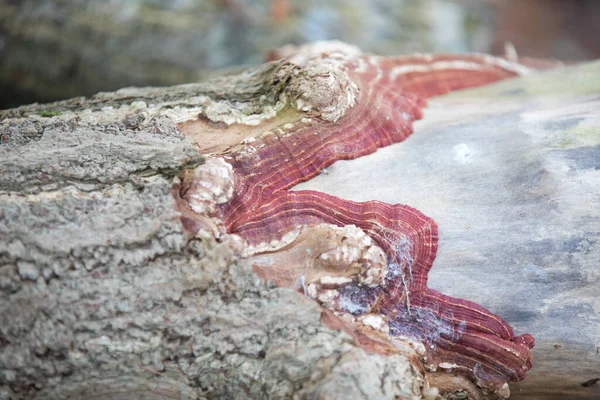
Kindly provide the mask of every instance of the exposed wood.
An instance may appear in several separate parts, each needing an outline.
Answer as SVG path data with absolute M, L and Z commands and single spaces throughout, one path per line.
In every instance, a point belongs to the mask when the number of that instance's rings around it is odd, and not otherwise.
M 359 338 L 332 328 L 331 315 L 295 288 L 284 289 L 259 279 L 239 252 L 235 237 L 212 235 L 204 229 L 192 238 L 173 190 L 187 174 L 205 163 L 193 138 L 185 136 L 176 123 L 195 118 L 201 111 L 229 124 L 276 112 L 287 82 L 277 79 L 293 66 L 281 61 L 252 69 L 240 75 L 206 83 L 167 88 L 130 89 L 47 105 L 35 105 L 0 112 L 0 316 L 0 396 L 19 398 L 128 398 L 135 397 L 158 398 L 359 398 L 427 397 L 424 375 L 410 355 L 366 353 Z M 559 395 L 593 399 L 600 391 L 597 384 L 581 385 L 597 377 L 598 297 L 595 267 L 600 263 L 598 202 L 600 197 L 598 110 L 600 64 L 590 64 L 431 101 L 424 120 L 410 139 L 357 160 L 336 163 L 328 172 L 302 185 L 354 200 L 376 199 L 417 207 L 440 224 L 440 253 L 430 278 L 435 289 L 482 304 L 514 325 L 519 333 L 531 332 L 539 342 L 533 351 L 534 368 L 524 382 L 510 387 L 515 397 L 549 399 Z M 471 382 L 463 382 L 465 393 L 479 393 Z
M 248 71 L 235 79 L 160 89 L 130 89 L 47 105 L 35 105 L 0 112 L 0 203 L 0 398 L 279 398 L 345 395 L 354 399 L 362 393 L 377 397 L 398 395 L 415 396 L 422 384 L 422 376 L 402 354 L 383 356 L 365 353 L 347 334 L 323 326 L 319 306 L 293 289 L 279 289 L 253 275 L 249 265 L 235 255 L 229 242 L 218 243 L 208 235 L 186 236 L 171 189 L 187 171 L 204 163 L 193 140 L 184 136 L 176 127 L 178 121 L 196 116 L 202 106 L 220 101 L 239 115 L 257 113 L 278 98 L 279 88 L 268 79 L 284 64 L 275 63 Z
M 596 62 L 432 99 L 409 139 L 365 157 L 350 161 L 341 161 L 328 168 L 328 172 L 298 186 L 297 190 L 318 190 L 355 201 L 377 200 L 411 205 L 434 219 L 439 224 L 440 246 L 430 277 L 432 287 L 445 293 L 475 301 L 506 319 L 518 333 L 529 332 L 536 338 L 536 345 L 532 351 L 534 366 L 524 381 L 511 385 L 512 398 L 527 399 L 599 398 L 600 385 L 581 386 L 587 380 L 600 377 L 600 291 L 598 269 L 600 258 L 600 64 Z

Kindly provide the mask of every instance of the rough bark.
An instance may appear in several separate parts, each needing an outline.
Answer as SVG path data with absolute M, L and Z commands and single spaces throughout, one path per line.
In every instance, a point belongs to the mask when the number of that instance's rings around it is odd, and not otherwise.
M 278 90 L 268 79 L 277 65 L 255 69 L 235 80 L 160 89 L 131 89 L 48 105 L 35 105 L 2 112 L 0 171 L 0 213 L 1 307 L 0 338 L 1 398 L 308 398 L 341 393 L 352 398 L 410 396 L 418 394 L 420 374 L 400 354 L 387 357 L 366 354 L 346 334 L 326 328 L 320 322 L 320 307 L 292 289 L 279 289 L 258 279 L 243 260 L 236 259 L 228 245 L 207 237 L 186 238 L 171 190 L 177 176 L 203 162 L 193 141 L 180 133 L 174 123 L 210 97 L 243 103 Z
M 0 113 L 0 293 L 2 297 L 0 329 L 0 398 L 417 398 L 429 396 L 423 376 L 404 355 L 367 354 L 348 334 L 323 326 L 321 308 L 296 290 L 280 288 L 256 278 L 247 262 L 237 256 L 227 238 L 221 242 L 208 235 L 187 236 L 171 190 L 185 172 L 204 163 L 193 140 L 184 136 L 175 124 L 212 105 L 216 114 L 225 105 L 243 117 L 272 111 L 284 85 L 275 78 L 286 63 L 275 63 L 218 81 L 167 88 L 129 89 L 47 105 L 33 105 Z M 577 86 L 573 83 L 560 88 L 564 113 L 598 115 L 581 105 L 581 96 L 598 92 L 597 86 L 582 94 L 567 91 Z M 576 386 L 577 379 L 567 367 L 565 384 L 554 389 L 576 396 L 593 398 L 599 388 Z M 522 386 L 526 398 L 551 396 L 544 387 L 550 382 L 539 376 L 534 387 Z M 562 359 L 543 351 L 535 361 L 544 370 L 561 368 Z M 591 370 L 597 363 L 593 357 L 572 359 L 575 374 Z M 507 289 L 495 294 L 511 300 L 513 280 L 494 281 Z M 597 246 L 579 253 L 590 263 L 599 261 Z M 560 77 L 590 89 L 588 81 L 576 81 L 579 71 L 567 72 Z M 556 328 L 532 316 L 542 332 L 551 333 Z M 568 321 L 581 327 L 598 322 L 591 317 Z M 597 177 L 592 170 L 587 178 L 597 194 Z M 549 340 L 565 346 L 569 339 L 567 334 Z M 544 123 L 553 124 L 558 114 L 546 113 Z M 513 89 L 528 87 L 532 80 L 519 80 Z M 585 282 L 586 293 L 599 294 L 593 284 Z M 453 288 L 464 297 L 465 290 L 458 283 Z M 588 139 L 597 147 L 597 130 Z M 598 73 L 598 65 L 590 65 L 592 76 Z M 518 326 L 530 330 L 529 320 Z M 555 83 L 555 75 L 544 78 Z

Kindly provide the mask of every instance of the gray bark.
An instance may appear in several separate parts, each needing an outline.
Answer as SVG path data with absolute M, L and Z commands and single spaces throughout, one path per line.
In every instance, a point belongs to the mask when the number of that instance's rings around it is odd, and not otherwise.
M 183 171 L 203 163 L 192 140 L 183 136 L 175 125 L 207 101 L 223 101 L 251 114 L 277 99 L 280 88 L 269 79 L 282 64 L 274 64 L 216 82 L 160 89 L 130 89 L 47 105 L 35 105 L 0 112 L 0 398 L 361 398 L 380 399 L 421 396 L 423 378 L 404 356 L 367 354 L 347 335 L 321 325 L 321 309 L 295 290 L 278 288 L 257 279 L 245 261 L 236 257 L 228 245 L 203 236 L 189 238 L 182 227 L 171 190 Z M 409 165 L 393 156 L 387 165 L 399 165 L 411 172 L 400 179 L 402 192 L 416 195 L 402 198 L 388 183 L 373 183 L 390 197 L 379 199 L 413 205 L 440 221 L 440 255 L 431 279 L 434 288 L 479 302 L 513 323 L 519 333 L 530 332 L 538 338 L 530 377 L 511 388 L 515 398 L 596 398 L 599 386 L 582 387 L 581 383 L 597 376 L 598 305 L 597 266 L 600 261 L 598 246 L 598 101 L 600 65 L 594 64 L 516 81 L 457 97 L 435 100 L 423 124 L 409 141 L 388 148 L 392 152 L 422 140 L 412 153 L 424 155 Z M 535 243 L 530 233 L 512 229 L 511 235 L 489 234 L 490 224 L 473 223 L 452 232 L 452 218 L 464 218 L 474 204 L 462 201 L 427 203 L 435 187 L 450 188 L 446 175 L 434 185 L 422 186 L 423 178 L 410 182 L 409 176 L 423 172 L 459 143 L 437 141 L 464 132 L 475 142 L 481 134 L 497 153 L 514 157 L 498 161 L 508 180 L 496 215 L 499 226 L 529 216 L 543 219 L 550 192 L 557 196 L 559 211 L 563 200 L 575 204 L 567 219 L 552 219 L 549 242 Z M 353 185 L 354 192 L 334 192 L 356 200 L 356 188 L 375 182 L 372 174 L 360 175 L 374 160 L 366 158 L 338 164 L 308 185 L 319 185 L 320 178 Z M 573 141 L 562 142 L 568 154 L 558 153 L 570 168 L 559 178 L 567 187 L 578 185 L 588 190 L 583 198 L 579 191 L 559 190 L 558 177 L 544 173 L 539 158 L 556 137 Z M 467 183 L 457 188 L 475 191 L 465 197 L 478 200 L 491 196 L 481 184 Z M 538 141 L 515 142 L 515 132 L 533 132 Z M 501 261 L 516 253 L 522 263 L 511 262 L 509 273 Z M 353 165 L 350 179 L 337 174 L 343 164 Z M 475 179 L 466 171 L 453 169 L 460 181 Z M 511 201 L 526 204 L 521 215 Z M 465 114 L 442 112 L 449 105 Z M 518 114 L 525 106 L 534 119 Z M 492 143 L 486 129 L 497 130 Z M 387 171 L 385 164 L 376 163 L 378 171 Z M 448 220 L 448 208 L 459 213 Z M 386 156 L 385 148 L 372 157 Z M 459 146 L 457 156 L 467 157 Z
M 259 280 L 244 261 L 235 258 L 228 245 L 207 237 L 186 237 L 170 190 L 182 172 L 203 162 L 193 141 L 180 134 L 174 121 L 208 97 L 249 103 L 276 90 L 267 77 L 278 65 L 253 71 L 236 80 L 161 89 L 132 89 L 48 105 L 36 105 L 0 112 L 0 316 L 0 399 L 124 398 L 304 398 L 345 396 L 379 398 L 410 396 L 419 389 L 420 375 L 401 354 L 388 357 L 366 354 L 348 335 L 324 327 L 320 322 L 321 311 L 317 305 L 292 289 L 280 289 Z

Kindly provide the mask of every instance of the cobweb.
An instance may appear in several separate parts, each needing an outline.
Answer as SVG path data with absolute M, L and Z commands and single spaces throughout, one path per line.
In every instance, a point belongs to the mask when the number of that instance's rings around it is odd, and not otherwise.
M 390 244 L 393 254 L 388 261 L 386 278 L 386 284 L 394 284 L 400 277 L 406 296 L 406 302 L 407 308 L 410 314 L 410 291 L 409 286 L 413 281 L 413 266 L 414 262 L 413 253 L 413 242 L 410 237 L 388 229 L 386 229 L 381 236 Z

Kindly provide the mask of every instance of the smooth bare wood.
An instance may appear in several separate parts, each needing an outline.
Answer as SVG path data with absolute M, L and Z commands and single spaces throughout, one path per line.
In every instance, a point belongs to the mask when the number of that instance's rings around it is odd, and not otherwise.
M 511 399 L 591 399 L 600 397 L 600 385 L 581 386 L 587 381 L 600 376 L 600 291 L 598 270 L 600 259 L 600 64 L 596 62 L 518 79 L 431 99 L 422 119 L 416 123 L 413 135 L 404 142 L 382 149 L 371 155 L 351 161 L 341 161 L 328 168 L 328 172 L 297 186 L 297 190 L 316 190 L 356 201 L 377 200 L 414 206 L 439 224 L 439 252 L 430 275 L 430 286 L 445 293 L 477 302 L 506 319 L 518 334 L 528 332 L 536 338 L 536 344 L 532 351 L 533 367 L 525 380 L 511 385 Z

